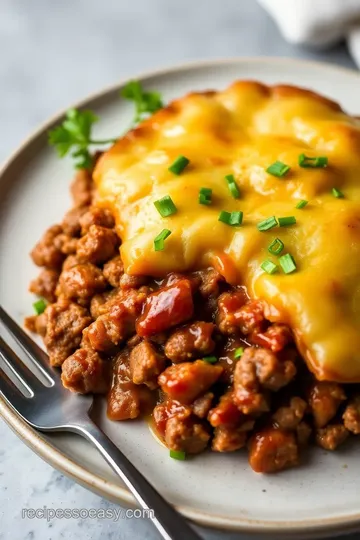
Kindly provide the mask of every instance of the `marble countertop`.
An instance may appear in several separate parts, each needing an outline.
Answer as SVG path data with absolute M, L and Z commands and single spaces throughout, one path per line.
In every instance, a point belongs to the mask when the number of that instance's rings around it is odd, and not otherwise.
M 6 137 L 0 138 L 0 160 L 4 159 L 37 125 L 65 106 L 128 75 L 193 59 L 218 57 L 262 55 L 304 57 L 354 67 L 344 45 L 339 45 L 327 52 L 317 52 L 295 48 L 283 41 L 273 23 L 254 0 L 183 0 L 179 2 L 168 0 L 132 0 L 128 2 L 115 0 L 0 0 L 0 121 L 6 130 Z M 14 435 L 4 422 L 0 419 L 0 540 L 20 540 L 97 539 L 101 537 L 105 540 L 117 539 L 154 540 L 158 538 L 147 520 L 127 519 L 117 523 L 109 520 L 33 520 L 21 517 L 22 509 L 27 507 L 72 508 L 110 508 L 114 505 L 84 489 L 53 469 L 39 458 Z M 202 538 L 209 540 L 232 539 L 239 538 L 237 534 L 201 529 Z M 355 540 L 355 535 L 346 539 Z

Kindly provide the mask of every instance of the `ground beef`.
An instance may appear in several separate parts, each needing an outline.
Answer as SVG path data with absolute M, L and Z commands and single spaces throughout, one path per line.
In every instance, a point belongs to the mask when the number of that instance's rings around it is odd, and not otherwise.
M 135 332 L 135 322 L 141 311 L 147 295 L 147 291 L 139 290 L 133 290 L 123 292 L 121 296 L 116 297 L 116 302 L 109 306 L 109 310 L 94 321 L 86 331 L 93 348 L 99 351 L 111 351 L 116 346 L 120 344 L 132 334 Z
M 93 319 L 97 318 L 108 310 L 108 302 L 117 295 L 117 290 L 112 290 L 110 291 L 105 291 L 102 293 L 95 294 L 91 299 L 90 306 L 90 312 Z
M 74 303 L 62 300 L 48 306 L 45 311 L 46 317 L 46 332 L 44 340 L 49 356 L 51 365 L 56 366 L 60 366 L 69 355 L 73 354 L 80 344 L 82 337 L 82 331 L 91 323 L 91 317 L 86 309 Z
M 312 429 L 308 423 L 304 421 L 302 421 L 297 425 L 296 430 L 296 436 L 299 447 L 303 447 L 307 445 L 312 432 Z
M 242 289 L 237 291 L 225 292 L 219 296 L 217 304 L 218 308 L 217 317 L 217 324 L 221 332 L 226 335 L 234 334 L 238 332 L 237 320 L 236 319 L 236 314 L 246 302 L 246 297 Z
M 88 206 L 78 206 L 80 207 L 75 207 L 67 212 L 64 217 L 62 223 L 63 232 L 67 235 L 71 237 L 79 236 L 81 231 L 80 218 L 87 212 Z
M 79 223 L 82 235 L 86 234 L 92 225 L 95 225 L 111 229 L 115 226 L 115 222 L 112 214 L 109 210 L 94 206 L 90 206 L 87 211 L 82 214 L 80 218 Z
M 168 419 L 180 413 L 186 413 L 191 414 L 192 410 L 190 406 L 182 404 L 176 400 L 167 399 L 160 403 L 154 408 L 152 416 L 156 430 L 160 437 L 164 438 L 166 426 Z
M 61 250 L 61 246 L 57 245 L 55 241 L 56 237 L 63 233 L 61 225 L 55 225 L 47 229 L 40 241 L 35 246 L 31 252 L 31 256 L 34 263 L 38 266 L 42 266 L 55 269 L 60 269 L 65 258 L 65 256 Z
M 117 249 L 119 240 L 115 232 L 111 229 L 95 225 L 91 225 L 87 233 L 78 241 L 77 248 L 77 257 L 83 262 L 89 262 L 95 264 L 100 264 L 110 259 L 115 256 Z
M 304 400 L 299 397 L 292 397 L 288 406 L 283 406 L 277 409 L 277 410 L 272 416 L 273 421 L 275 422 L 278 427 L 282 429 L 295 430 L 303 418 L 307 408 L 307 404 Z
M 264 314 L 264 307 L 262 302 L 258 300 L 254 300 L 247 303 L 234 314 L 236 323 L 242 334 L 246 335 L 260 332 L 263 327 L 265 319 Z
M 261 301 L 256 300 L 245 303 L 245 296 L 243 290 L 223 293 L 218 299 L 218 311 L 217 320 L 220 331 L 227 335 L 241 332 L 244 335 L 261 332 L 264 326 L 265 319 L 264 314 L 264 307 Z
M 67 270 L 80 263 L 79 259 L 74 255 L 73 254 L 69 254 L 64 261 L 62 267 L 62 271 Z
M 325 427 L 317 429 L 316 432 L 316 443 L 321 447 L 327 450 L 332 451 L 334 450 L 346 440 L 349 434 L 349 433 L 343 424 L 330 424 Z
M 212 335 L 216 327 L 213 323 L 197 321 L 174 332 L 167 341 L 165 345 L 165 353 L 167 357 L 175 363 L 183 362 L 195 358 L 199 358 L 212 352 L 215 347 L 215 343 L 212 337 Z
M 117 255 L 106 263 L 103 268 L 103 273 L 105 277 L 109 283 L 112 287 L 119 287 L 120 283 L 120 279 L 123 275 L 124 269 L 123 263 L 120 256 Z
M 179 451 L 183 451 L 189 454 L 194 454 L 202 452 L 206 447 L 210 439 L 210 431 L 205 424 L 201 423 L 188 412 L 186 412 L 175 415 L 167 420 L 165 431 L 165 444 L 172 450 Z
M 54 245 L 65 255 L 68 255 L 75 254 L 77 250 L 78 240 L 80 239 L 62 233 L 57 236 L 54 241 Z
M 269 348 L 272 352 L 278 352 L 285 348 L 287 345 L 293 341 L 293 337 L 291 331 L 287 325 L 279 324 L 272 324 L 266 331 L 262 332 L 253 332 L 250 338 L 253 343 L 265 348 Z
M 250 465 L 255 472 L 262 473 L 271 473 L 298 465 L 298 446 L 294 433 L 274 428 L 266 428 L 251 437 L 249 445 L 249 461 Z
M 346 397 L 344 390 L 338 383 L 322 381 L 320 382 L 314 382 L 310 388 L 308 399 L 309 406 L 314 417 L 316 427 L 320 428 L 325 426 L 335 415 L 339 406 Z
M 26 317 L 24 321 L 24 325 L 26 329 L 30 331 L 30 332 L 37 333 L 43 337 L 45 336 L 46 330 L 46 316 L 44 313 L 38 316 L 36 315 Z
M 281 360 L 273 353 L 269 350 L 261 348 L 248 347 L 236 365 L 234 375 L 234 399 L 235 403 L 244 414 L 252 414 L 267 411 L 269 407 L 265 396 L 262 392 L 262 389 L 276 391 L 285 386 L 293 379 L 296 373 L 296 369 L 292 360 Z
M 202 360 L 198 360 L 194 362 L 186 362 L 168 367 L 158 378 L 158 382 L 164 392 L 171 398 L 185 404 L 189 404 L 206 391 L 218 380 L 223 370 L 221 366 L 210 364 Z
M 36 279 L 31 282 L 29 287 L 29 291 L 41 297 L 45 298 L 48 302 L 52 303 L 56 301 L 56 296 L 55 292 L 57 285 L 58 280 L 60 275 L 58 271 L 53 269 L 43 269 Z
M 220 288 L 219 289 L 219 284 L 224 282 L 224 279 L 218 271 L 213 268 L 209 268 L 194 273 L 194 276 L 200 279 L 199 291 L 204 298 L 208 298 L 210 296 L 218 296 Z
M 357 435 L 360 434 L 360 396 L 356 396 L 350 400 L 346 408 L 342 418 L 343 418 L 344 424 L 347 430 Z
M 108 402 L 107 413 L 110 419 L 115 420 L 124 420 L 137 418 L 140 414 L 147 413 L 154 405 L 154 400 L 153 393 L 144 385 L 137 385 L 132 382 L 130 374 L 129 361 L 129 351 L 125 350 L 118 355 L 114 360 L 113 376 L 113 380 L 110 392 L 108 398 Z
M 90 393 L 106 393 L 109 387 L 110 379 L 110 363 L 103 360 L 98 353 L 89 349 L 79 348 L 75 353 L 67 358 L 62 365 L 62 374 L 61 378 L 63 385 L 71 391 L 83 394 Z
M 246 445 L 247 437 L 248 436 L 247 432 L 235 427 L 231 426 L 220 426 L 215 428 L 214 432 L 214 436 L 212 440 L 212 450 L 219 452 L 230 452 L 235 451 L 242 448 Z
M 132 276 L 128 274 L 124 273 L 120 278 L 119 283 L 120 288 L 124 290 L 126 290 L 132 288 L 138 288 L 148 283 L 149 280 L 147 276 L 138 276 L 134 275 Z
M 29 316 L 25 317 L 24 321 L 24 325 L 27 330 L 31 332 L 36 332 L 36 328 L 35 323 L 36 325 L 36 320 L 37 316 L 35 315 L 31 315 L 33 316 Z
M 47 316 L 45 312 L 36 317 L 35 325 L 35 329 L 37 333 L 43 337 L 46 335 L 47 321 Z
M 73 181 L 70 187 L 70 189 L 74 204 L 77 207 L 82 207 L 87 206 L 91 204 L 93 188 L 94 187 L 92 178 L 91 174 L 88 170 L 84 169 L 80 169 L 75 176 Z
M 43 314 L 26 318 L 27 328 L 43 336 L 53 366 L 62 366 L 62 381 L 66 388 L 79 393 L 107 393 L 113 375 L 108 400 L 108 417 L 114 420 L 127 420 L 152 411 L 155 428 L 170 449 L 192 453 L 202 452 L 211 441 L 212 451 L 229 452 L 245 447 L 249 438 L 249 458 L 252 468 L 258 472 L 274 472 L 297 464 L 299 451 L 307 444 L 313 432 L 317 445 L 332 451 L 345 440 L 349 433 L 360 434 L 360 395 L 353 397 L 342 407 L 346 398 L 344 387 L 335 382 L 316 382 L 301 363 L 289 326 L 265 320 L 265 305 L 259 300 L 250 300 L 244 287 L 231 287 L 214 268 L 184 274 L 172 272 L 159 281 L 143 275 L 133 276 L 126 273 L 118 249 L 120 242 L 114 229 L 115 222 L 110 210 L 92 206 L 94 185 L 90 171 L 80 170 L 71 187 L 75 205 L 64 217 L 62 224 L 49 228 L 31 253 L 34 263 L 45 268 L 30 285 L 30 291 L 50 302 Z M 219 360 L 213 364 L 200 359 L 212 354 Z M 308 403 L 294 392 L 305 393 Z M 163 400 L 154 407 L 157 396 Z M 344 424 L 338 423 L 341 413 Z M 235 354 L 240 347 L 245 352 Z
M 211 408 L 214 397 L 214 395 L 212 392 L 208 392 L 202 396 L 198 398 L 193 402 L 192 407 L 193 412 L 197 417 L 202 418 L 206 418 Z
M 59 286 L 62 293 L 68 298 L 75 299 L 80 303 L 86 305 L 90 300 L 93 295 L 105 289 L 107 285 L 106 281 L 100 269 L 90 263 L 85 263 L 83 264 L 78 264 L 62 272 L 59 281 Z
M 143 341 L 135 346 L 130 353 L 130 372 L 132 380 L 135 384 L 146 384 L 149 388 L 154 389 L 158 387 L 157 379 L 160 374 L 165 368 L 165 358 L 162 354 L 158 353 L 153 344 L 148 341 Z
M 197 273 L 189 274 L 183 274 L 176 272 L 170 272 L 164 279 L 161 284 L 161 288 L 168 287 L 176 284 L 186 279 L 189 283 L 193 294 L 197 292 L 199 288 L 201 281 L 200 277 L 196 276 Z
M 162 287 L 159 291 L 150 294 L 147 298 L 143 313 L 137 322 L 136 329 L 137 333 L 144 338 L 161 332 L 186 321 L 192 317 L 194 308 L 193 303 L 191 284 L 188 279 L 184 279 L 166 287 Z

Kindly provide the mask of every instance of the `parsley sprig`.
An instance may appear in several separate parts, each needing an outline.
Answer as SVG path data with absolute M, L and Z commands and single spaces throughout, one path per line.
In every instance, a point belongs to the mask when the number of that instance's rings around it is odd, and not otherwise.
M 135 125 L 155 112 L 163 107 L 163 103 L 161 95 L 159 92 L 148 92 L 144 91 L 139 81 L 133 80 L 128 82 L 120 93 L 125 99 L 133 101 L 135 106 L 135 114 L 133 122 L 133 125 Z
M 100 146 L 114 143 L 116 138 L 101 140 L 94 139 L 92 136 L 92 130 L 94 125 L 99 119 L 92 111 L 88 110 L 69 109 L 65 115 L 65 119 L 61 124 L 50 130 L 48 136 L 49 144 L 55 147 L 58 154 L 61 158 L 69 154 L 74 158 L 76 168 L 81 169 L 90 169 L 93 164 L 93 158 L 90 149 L 92 145 Z M 139 81 L 130 81 L 123 89 L 120 94 L 126 99 L 133 101 L 135 106 L 134 118 L 131 127 L 132 127 L 164 106 L 159 92 L 145 92 Z

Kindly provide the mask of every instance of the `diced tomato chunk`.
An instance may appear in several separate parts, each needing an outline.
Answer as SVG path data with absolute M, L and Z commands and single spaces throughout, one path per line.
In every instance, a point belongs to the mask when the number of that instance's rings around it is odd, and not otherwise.
M 236 425 L 244 416 L 233 402 L 233 391 L 229 391 L 221 397 L 219 402 L 214 408 L 209 411 L 208 419 L 210 423 L 213 427 L 217 427 L 223 425 Z
M 201 394 L 210 388 L 219 378 L 224 369 L 219 365 L 213 365 L 201 360 L 193 362 L 185 362 L 180 364 L 176 364 L 169 367 L 158 377 L 158 382 L 162 389 L 171 399 L 179 401 L 180 403 L 189 404 Z
M 164 331 L 191 318 L 194 310 L 191 285 L 189 280 L 184 279 L 169 286 L 164 287 L 148 296 L 142 316 L 138 319 L 136 327 L 137 333 L 143 337 L 150 336 Z

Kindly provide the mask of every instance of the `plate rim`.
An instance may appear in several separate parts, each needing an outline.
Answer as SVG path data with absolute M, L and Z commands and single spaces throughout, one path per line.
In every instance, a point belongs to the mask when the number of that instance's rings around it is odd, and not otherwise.
M 310 67 L 328 71 L 345 73 L 360 80 L 360 74 L 357 70 L 335 64 L 288 57 L 254 56 L 192 60 L 188 62 L 146 71 L 126 77 L 91 94 L 55 114 L 30 133 L 0 166 L 0 179 L 30 146 L 39 144 L 39 139 L 43 138 L 45 132 L 61 119 L 70 107 L 81 108 L 92 102 L 103 99 L 115 92 L 129 80 L 134 79 L 142 80 L 183 71 L 199 69 L 205 67 L 237 64 L 266 62 L 272 64 L 300 64 L 303 68 Z M 5 422 L 26 445 L 49 464 L 86 488 L 114 502 L 132 506 L 136 504 L 134 498 L 126 488 L 105 479 L 75 462 L 44 438 L 35 430 L 0 396 L 0 414 Z M 176 508 L 185 516 L 201 525 L 228 530 L 250 533 L 277 534 L 278 538 L 291 533 L 293 538 L 314 535 L 348 533 L 360 530 L 360 512 L 347 516 L 340 516 L 332 518 L 295 521 L 270 521 L 222 516 L 178 504 Z

